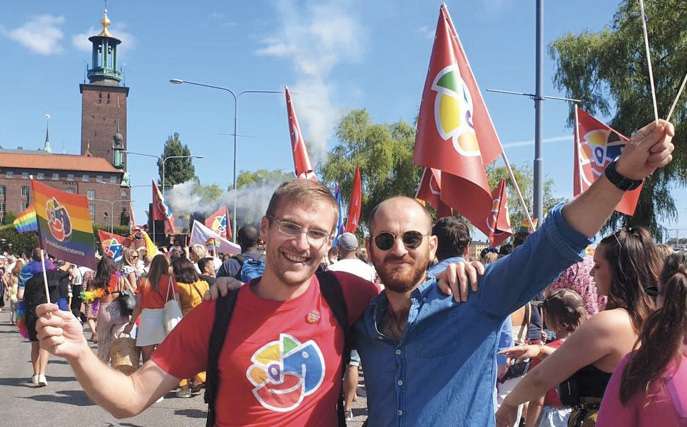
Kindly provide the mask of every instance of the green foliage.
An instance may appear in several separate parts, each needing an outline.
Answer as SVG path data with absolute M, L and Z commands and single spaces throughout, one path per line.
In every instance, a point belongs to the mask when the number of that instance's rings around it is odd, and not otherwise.
M 553 84 L 566 91 L 566 96 L 583 100 L 580 107 L 591 114 L 612 115 L 609 125 L 625 135 L 629 135 L 654 119 L 647 62 L 638 1 L 622 0 L 615 15 L 612 26 L 597 33 L 586 31 L 578 35 L 568 33 L 554 41 L 549 47 L 549 53 L 558 62 Z M 647 23 L 659 116 L 665 118 L 674 99 L 684 76 L 687 59 L 687 32 L 683 29 L 687 18 L 687 2 L 680 0 L 646 1 Z M 606 231 L 621 225 L 642 225 L 648 227 L 658 240 L 665 230 L 658 224 L 661 218 L 674 219 L 677 213 L 671 191 L 673 184 L 687 184 L 687 164 L 686 135 L 678 132 L 673 140 L 676 147 L 671 164 L 647 178 L 635 215 L 630 217 L 615 213 L 605 227 Z M 671 120 L 679 130 L 687 118 L 687 109 L 684 101 L 679 103 Z M 574 123 L 572 110 L 569 124 Z
M 281 183 L 295 179 L 295 174 L 292 172 L 287 172 L 280 170 L 274 170 L 270 171 L 266 169 L 260 169 L 253 172 L 247 171 L 241 171 L 237 177 L 237 188 L 241 188 L 250 185 L 257 185 L 271 183 Z M 231 184 L 228 189 L 228 191 L 232 189 Z
M 173 156 L 191 156 L 191 152 L 187 145 L 183 145 L 180 140 L 178 132 L 168 137 L 161 155 L 157 162 L 160 179 L 158 183 L 160 186 L 162 183 L 163 169 L 163 159 L 164 161 L 164 184 L 166 189 L 176 184 L 186 182 L 194 178 L 195 174 L 195 169 L 192 162 L 192 158 L 188 157 L 180 158 L 169 158 Z
M 18 233 L 15 227 L 9 224 L 8 226 L 0 227 L 0 253 L 6 251 L 11 254 L 16 254 L 20 255 L 23 253 L 30 255 L 33 249 L 38 246 L 38 236 L 36 232 Z
M 507 179 L 508 207 L 511 224 L 514 230 L 518 229 L 521 222 L 525 217 L 515 187 L 510 179 L 506 166 L 495 167 L 493 163 L 487 166 L 487 172 L 490 188 L 495 189 L 502 178 Z M 530 210 L 532 205 L 533 191 L 533 171 L 531 166 L 525 165 L 521 166 L 515 165 L 511 165 L 512 170 L 521 192 L 526 205 Z M 565 201 L 565 199 L 553 197 L 553 191 L 554 181 L 551 179 L 546 179 L 544 183 L 544 213 L 558 204 Z M 531 209 L 529 214 L 533 215 Z
M 15 220 L 17 215 L 15 213 L 7 211 L 4 215 L 0 224 L 4 225 L 13 224 L 14 220 Z
M 202 203 L 204 204 L 208 202 L 211 202 L 219 198 L 223 193 L 222 188 L 215 184 L 207 185 L 203 185 L 199 183 L 197 188 L 200 192 L 202 196 Z
M 329 152 L 327 160 L 318 175 L 322 177 L 322 182 L 333 187 L 337 183 L 341 189 L 342 200 L 347 203 L 350 199 L 352 186 L 356 165 L 360 166 L 362 182 L 362 202 L 360 224 L 366 224 L 372 208 L 388 197 L 399 195 L 414 197 L 421 175 L 422 169 L 414 165 L 412 160 L 415 135 L 415 129 L 404 121 L 388 124 L 375 124 L 365 109 L 351 111 L 341 119 L 336 131 L 339 143 Z

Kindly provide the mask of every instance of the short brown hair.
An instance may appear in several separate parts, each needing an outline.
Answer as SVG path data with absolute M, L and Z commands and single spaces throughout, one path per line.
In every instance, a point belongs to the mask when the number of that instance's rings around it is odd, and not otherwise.
M 299 180 L 286 181 L 278 187 L 273 194 L 267 208 L 266 216 L 273 218 L 277 210 L 284 201 L 295 203 L 304 203 L 315 204 L 319 202 L 324 202 L 329 205 L 335 212 L 334 228 L 338 220 L 338 206 L 336 200 L 332 195 L 329 189 L 320 183 L 308 180 Z
M 548 295 L 543 302 L 544 313 L 548 323 L 556 323 L 548 325 L 551 328 L 559 327 L 565 329 L 570 332 L 574 332 L 586 319 L 586 311 L 584 305 L 584 301 L 578 293 L 569 289 L 564 288 L 555 290 Z

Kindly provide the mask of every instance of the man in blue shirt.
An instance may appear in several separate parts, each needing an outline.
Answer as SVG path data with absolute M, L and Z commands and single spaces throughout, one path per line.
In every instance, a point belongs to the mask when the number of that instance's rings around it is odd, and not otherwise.
M 612 212 L 628 187 L 671 161 L 673 128 L 663 121 L 642 128 L 626 146 L 624 152 L 588 190 L 564 207 L 552 210 L 546 222 L 520 247 L 510 255 L 490 265 L 480 280 L 479 290 L 463 303 L 439 292 L 433 275 L 427 275 L 427 267 L 437 250 L 437 237 L 432 235 L 431 217 L 416 200 L 405 197 L 394 197 L 383 202 L 370 213 L 368 252 L 386 289 L 373 301 L 363 317 L 356 324 L 359 351 L 365 370 L 370 426 L 495 426 L 492 390 L 496 379 L 497 330 L 505 318 L 551 282 L 563 269 L 580 260 L 584 250 Z

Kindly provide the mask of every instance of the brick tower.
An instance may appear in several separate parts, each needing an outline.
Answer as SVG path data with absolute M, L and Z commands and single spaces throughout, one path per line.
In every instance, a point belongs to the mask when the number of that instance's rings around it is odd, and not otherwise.
M 89 83 L 80 84 L 80 91 L 82 95 L 82 119 L 81 154 L 85 155 L 88 150 L 94 156 L 104 158 L 117 167 L 126 171 L 126 164 L 120 153 L 127 148 L 127 99 L 130 88 L 120 85 L 122 73 L 117 70 L 117 46 L 122 42 L 110 34 L 108 30 L 110 23 L 105 9 L 104 15 L 101 21 L 102 29 L 100 33 L 89 38 L 93 46 L 92 53 L 92 64 L 87 73 Z

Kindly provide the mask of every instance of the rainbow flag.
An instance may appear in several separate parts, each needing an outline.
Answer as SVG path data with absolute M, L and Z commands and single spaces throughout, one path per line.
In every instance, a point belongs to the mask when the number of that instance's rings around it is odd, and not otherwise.
M 67 193 L 56 189 L 32 179 L 31 184 L 37 221 L 41 247 L 56 258 L 93 269 L 97 267 L 96 262 L 93 229 L 86 196 Z
M 32 204 L 14 220 L 13 224 L 19 233 L 32 232 L 38 232 L 38 223 L 36 217 L 36 213 Z

